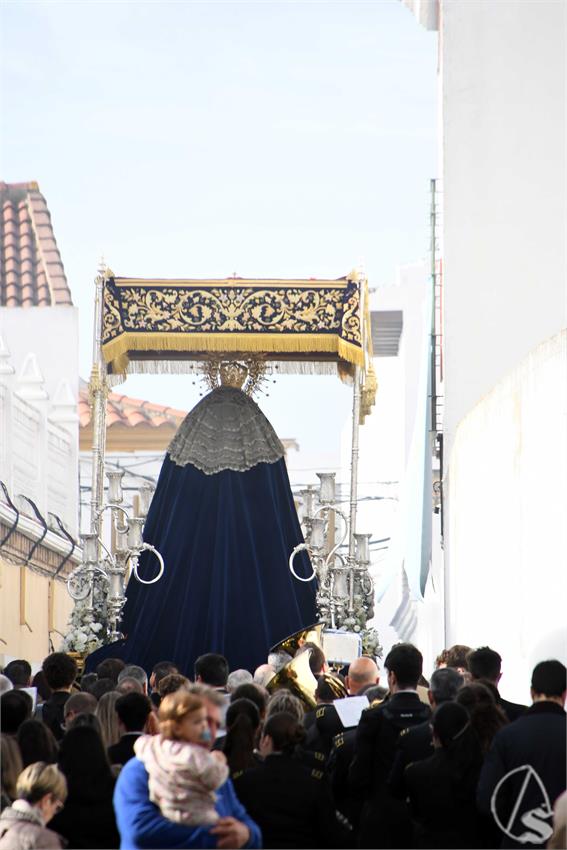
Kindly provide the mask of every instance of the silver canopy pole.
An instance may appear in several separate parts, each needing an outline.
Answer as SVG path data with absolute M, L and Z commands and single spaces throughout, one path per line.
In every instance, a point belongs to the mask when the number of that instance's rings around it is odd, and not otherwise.
M 106 369 L 102 353 L 102 321 L 104 286 L 107 274 L 105 267 L 101 264 L 98 275 L 95 279 L 95 302 L 93 336 L 93 363 L 89 385 L 89 398 L 92 408 L 92 461 L 90 519 L 90 532 L 100 539 L 102 522 L 101 512 L 104 500 L 104 471 L 106 428 L 106 406 L 108 391 L 106 376 Z M 92 608 L 94 589 L 92 582 L 88 601 Z M 98 544 L 98 558 L 102 554 L 100 544 Z

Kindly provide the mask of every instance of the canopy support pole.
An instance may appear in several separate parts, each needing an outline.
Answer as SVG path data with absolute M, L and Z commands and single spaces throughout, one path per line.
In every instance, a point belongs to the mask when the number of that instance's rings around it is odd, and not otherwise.
M 93 339 L 93 363 L 89 385 L 89 397 L 92 408 L 93 429 L 90 516 L 90 533 L 100 540 L 102 520 L 101 512 L 104 498 L 104 474 L 106 431 L 106 410 L 108 391 L 106 368 L 102 352 L 102 322 L 104 286 L 107 273 L 105 267 L 101 265 L 95 281 L 95 301 Z M 89 597 L 89 607 L 93 609 L 94 597 L 94 585 L 92 581 Z M 99 542 L 97 555 L 100 560 L 102 553 Z

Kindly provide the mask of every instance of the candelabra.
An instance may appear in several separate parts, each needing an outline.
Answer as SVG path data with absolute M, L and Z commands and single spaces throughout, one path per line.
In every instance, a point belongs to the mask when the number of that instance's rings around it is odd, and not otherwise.
M 81 535 L 83 556 L 82 562 L 69 576 L 67 584 L 70 595 L 77 603 L 84 603 L 82 621 L 86 625 L 96 623 L 97 618 L 107 618 L 102 625 L 107 627 L 109 640 L 116 640 L 123 637 L 118 628 L 126 598 L 125 593 L 129 564 L 133 575 L 142 584 L 151 585 L 160 580 L 164 571 L 164 561 L 159 551 L 150 544 L 143 541 L 143 528 L 154 489 L 151 484 L 145 482 L 139 490 L 137 516 L 131 516 L 122 505 L 123 499 L 122 479 L 125 471 L 106 471 L 108 482 L 107 501 L 100 506 L 94 515 L 90 533 Z M 151 551 L 156 558 L 159 566 L 157 574 L 152 579 L 144 579 L 138 574 L 139 559 L 143 551 Z M 113 552 L 109 551 L 102 538 L 103 526 L 103 514 L 110 510 L 114 541 Z M 97 587 L 102 584 L 105 611 L 95 611 Z
M 312 485 L 300 492 L 302 504 L 301 517 L 305 541 L 294 548 L 289 559 L 290 570 L 296 579 L 307 582 L 317 579 L 317 604 L 320 617 L 328 628 L 361 634 L 365 653 L 377 654 L 380 648 L 377 633 L 366 624 L 374 615 L 374 585 L 369 570 L 370 561 L 369 544 L 371 534 L 357 534 L 351 527 L 351 522 L 339 505 L 335 503 L 335 473 L 317 473 L 320 483 L 318 493 Z M 295 570 L 294 561 L 300 551 L 308 551 L 313 569 L 310 576 L 302 577 Z M 336 543 L 337 518 L 342 522 L 342 535 Z M 348 538 L 349 542 L 347 555 L 340 552 Z

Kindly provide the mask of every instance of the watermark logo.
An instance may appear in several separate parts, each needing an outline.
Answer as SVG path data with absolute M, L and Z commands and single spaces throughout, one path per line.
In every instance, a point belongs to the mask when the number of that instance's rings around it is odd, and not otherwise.
M 543 844 L 551 837 L 553 830 L 549 822 L 553 816 L 553 812 L 546 789 L 540 777 L 531 765 L 522 765 L 504 775 L 497 784 L 491 798 L 491 808 L 492 814 L 500 830 L 513 840 L 523 844 Z M 509 815 L 504 824 L 498 811 L 499 798 L 508 798 L 511 789 L 505 787 L 510 781 L 516 788 L 520 780 L 521 784 Z M 524 811 L 523 805 L 527 795 L 530 800 L 539 799 L 539 805 Z M 534 782 L 537 788 L 532 787 Z

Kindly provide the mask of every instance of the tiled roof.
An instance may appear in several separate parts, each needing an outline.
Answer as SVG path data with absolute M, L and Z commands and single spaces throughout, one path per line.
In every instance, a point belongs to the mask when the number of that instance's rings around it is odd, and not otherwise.
M 72 300 L 60 255 L 52 228 L 51 217 L 44 198 L 35 182 L 11 184 L 0 182 L 0 306 L 17 307 L 72 305 Z
M 165 425 L 170 429 L 178 427 L 186 416 L 187 412 L 114 393 L 110 393 L 107 402 L 107 427 L 118 426 L 133 428 L 139 425 L 148 425 L 155 429 Z M 88 399 L 88 386 L 81 381 L 78 410 L 81 429 L 89 426 L 91 419 L 91 410 Z

